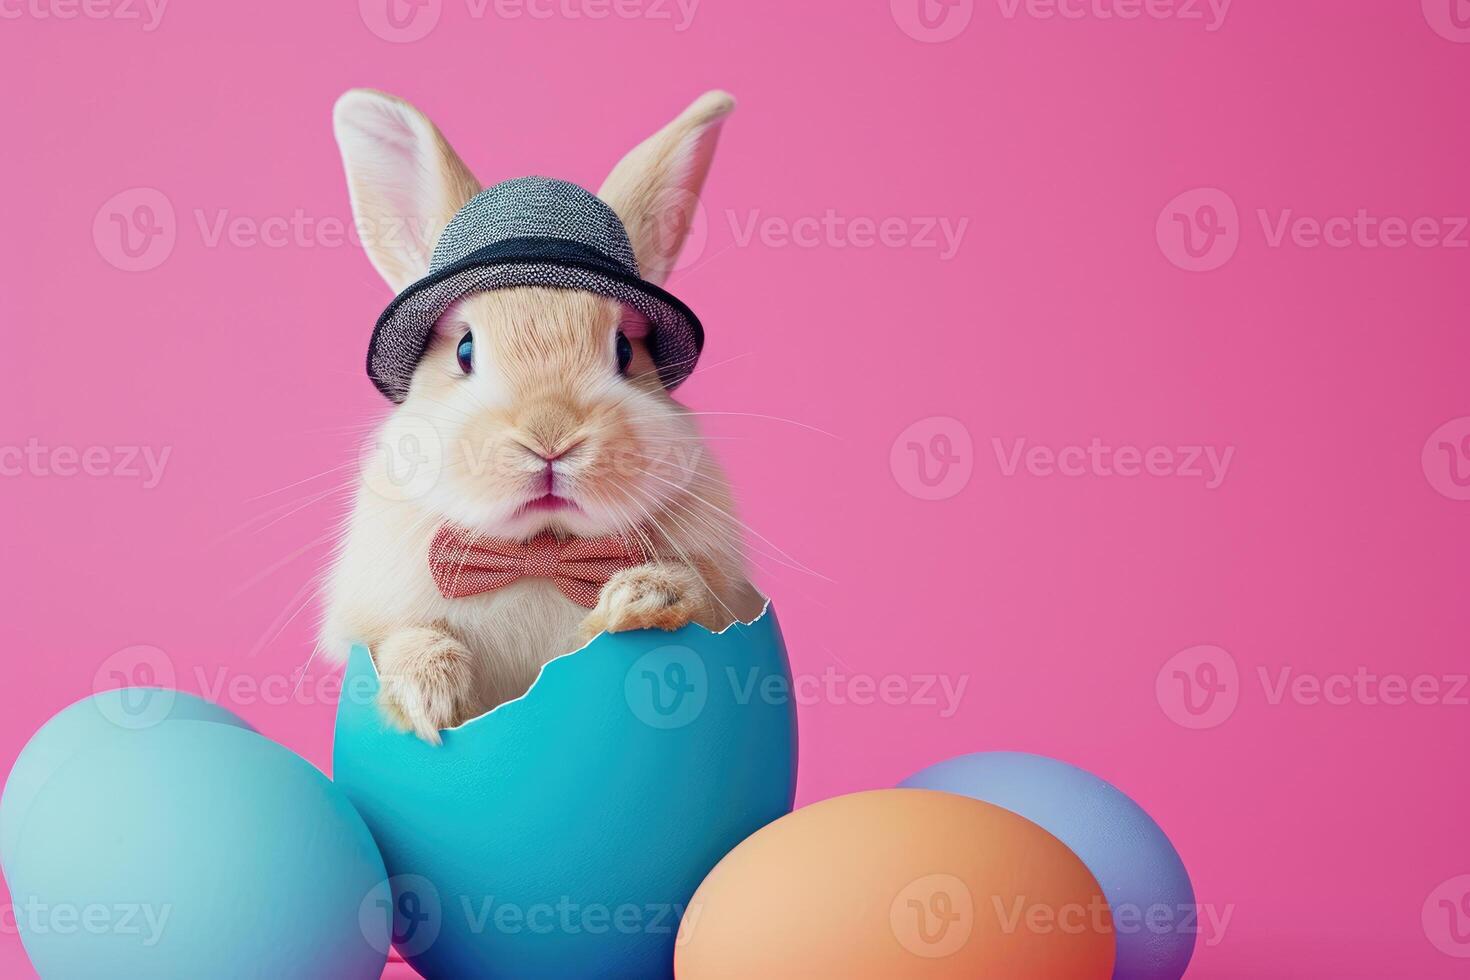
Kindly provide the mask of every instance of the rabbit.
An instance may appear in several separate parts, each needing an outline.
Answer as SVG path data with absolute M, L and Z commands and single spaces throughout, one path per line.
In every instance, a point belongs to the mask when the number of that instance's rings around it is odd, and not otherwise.
M 665 391 L 646 345 L 647 321 L 610 298 L 570 289 L 519 287 L 473 293 L 457 302 L 438 322 L 405 398 L 382 423 L 366 451 L 352 509 L 325 578 L 320 650 L 340 663 L 353 643 L 367 645 L 382 680 L 378 704 L 388 724 L 437 746 L 441 733 L 527 692 L 545 663 L 577 649 L 599 633 L 643 629 L 675 630 L 694 622 L 715 631 L 759 617 L 765 601 L 747 578 L 744 547 L 727 480 L 703 443 L 694 417 Z M 437 235 L 481 186 L 435 126 L 410 103 L 383 93 L 359 88 L 343 94 L 334 107 L 334 131 L 345 167 L 353 213 L 371 263 L 396 293 L 425 275 Z M 624 221 L 644 279 L 661 285 L 678 260 L 732 97 L 716 90 L 701 97 L 617 164 L 597 195 Z M 548 533 L 560 538 L 637 534 L 655 559 L 614 573 L 590 610 L 566 597 L 547 579 L 525 578 L 481 595 L 447 599 L 436 587 L 427 559 L 436 530 L 446 523 L 523 542 Z M 370 447 L 406 447 L 419 474 L 433 474 L 422 486 L 383 483 L 378 452 Z M 459 359 L 465 343 L 473 343 L 473 371 L 466 375 Z

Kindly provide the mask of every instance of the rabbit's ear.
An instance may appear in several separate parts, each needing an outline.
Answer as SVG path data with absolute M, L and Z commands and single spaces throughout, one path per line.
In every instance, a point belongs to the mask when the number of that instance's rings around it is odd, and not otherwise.
M 667 126 L 633 149 L 613 170 L 598 195 L 616 210 L 627 228 L 644 278 L 656 284 L 663 284 L 675 265 L 699 206 L 699 196 L 712 161 L 722 123 L 736 103 L 726 92 L 712 91 L 703 95 Z
M 431 251 L 445 225 L 462 206 L 482 188 L 433 124 L 413 106 L 393 96 L 366 89 L 354 89 L 341 96 L 334 108 L 334 130 L 344 163 L 355 221 L 370 260 L 396 293 L 427 273 Z

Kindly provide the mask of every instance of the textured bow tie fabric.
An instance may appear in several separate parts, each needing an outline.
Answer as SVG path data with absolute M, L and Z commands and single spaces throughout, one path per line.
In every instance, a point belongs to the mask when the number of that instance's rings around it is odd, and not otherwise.
M 548 534 L 525 541 L 482 535 L 449 525 L 440 526 L 430 546 L 429 566 L 437 587 L 446 598 L 466 598 L 498 589 L 525 577 L 551 580 L 566 597 L 587 608 L 595 608 L 603 585 L 617 572 L 649 562 L 650 556 L 636 544 L 618 536 L 560 539 Z

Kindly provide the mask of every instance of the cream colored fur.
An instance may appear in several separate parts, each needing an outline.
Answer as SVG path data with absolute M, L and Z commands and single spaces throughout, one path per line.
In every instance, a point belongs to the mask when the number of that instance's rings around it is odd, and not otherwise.
M 762 600 L 745 578 L 742 542 L 725 478 L 701 441 L 694 419 L 663 390 L 641 338 L 647 326 L 613 301 L 584 292 L 526 288 L 474 294 L 443 316 L 406 400 L 383 423 L 371 445 L 392 453 L 404 448 L 429 477 L 405 489 L 375 478 L 383 461 L 370 448 L 354 508 L 327 583 L 322 649 L 340 659 L 353 641 L 368 644 L 384 682 L 380 704 L 391 722 L 436 743 L 440 732 L 526 692 L 544 664 L 604 630 L 675 629 L 694 621 L 715 630 L 759 614 Z M 354 209 L 370 258 L 395 291 L 424 275 L 437 233 L 480 186 L 434 126 L 407 102 L 357 89 L 339 99 L 334 119 Z M 589 614 L 544 581 L 526 580 L 478 597 L 445 600 L 435 586 L 426 563 L 431 535 L 446 521 L 504 536 L 636 534 L 657 551 L 661 560 L 616 575 Z M 620 162 L 600 192 L 625 221 L 646 277 L 661 282 L 676 262 L 731 98 L 710 92 Z M 577 501 L 577 511 L 521 512 L 520 505 L 540 494 L 547 464 L 539 453 L 551 456 L 557 494 Z M 626 378 L 615 370 L 615 335 L 620 327 L 634 339 L 635 358 Z M 467 330 L 475 335 L 475 373 L 463 375 L 454 349 Z

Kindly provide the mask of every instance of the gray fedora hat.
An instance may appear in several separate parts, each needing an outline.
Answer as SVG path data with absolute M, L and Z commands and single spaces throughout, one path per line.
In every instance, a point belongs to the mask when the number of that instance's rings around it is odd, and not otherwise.
M 402 402 L 408 394 L 412 375 L 424 354 L 435 323 L 454 302 L 473 292 L 524 286 L 535 286 L 588 291 L 615 299 L 647 317 L 650 327 L 647 343 L 665 388 L 673 389 L 691 374 L 703 346 L 703 328 L 688 306 L 658 286 L 642 279 L 628 233 L 613 208 L 586 190 L 568 182 L 544 177 L 524 177 L 497 184 L 478 193 L 452 218 L 433 249 L 428 274 L 395 297 L 378 320 L 368 349 L 367 370 L 376 387 L 393 402 Z

